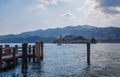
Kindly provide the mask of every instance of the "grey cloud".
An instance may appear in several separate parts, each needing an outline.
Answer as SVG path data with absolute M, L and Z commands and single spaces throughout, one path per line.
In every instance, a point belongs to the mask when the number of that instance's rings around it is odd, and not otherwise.
M 120 8 L 120 0 L 94 0 L 99 4 L 95 7 L 101 9 L 104 13 L 112 15 L 120 14 L 120 10 L 115 9 L 118 8 Z
M 100 6 L 105 7 L 116 7 L 120 6 L 120 0 L 97 0 L 95 1 L 99 2 Z
M 66 13 L 62 15 L 62 16 L 73 19 L 76 17 L 72 14 L 70 13 Z
M 111 15 L 120 14 L 120 11 L 116 10 L 116 9 L 104 8 L 101 10 L 106 13 Z

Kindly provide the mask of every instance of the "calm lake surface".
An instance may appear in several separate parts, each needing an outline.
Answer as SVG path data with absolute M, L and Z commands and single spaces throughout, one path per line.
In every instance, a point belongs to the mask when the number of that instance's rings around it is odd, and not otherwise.
M 59 46 L 56 44 L 45 44 L 44 47 L 44 60 L 39 64 L 35 63 L 35 64 L 31 62 L 30 64 L 29 62 L 29 68 L 26 74 L 22 74 L 21 71 L 21 64 L 17 65 L 14 69 L 9 69 L 11 70 L 5 71 L 0 73 L 0 77 L 12 77 L 13 74 L 15 74 L 15 77 L 51 77 L 120 77 L 120 44 L 114 43 L 99 43 L 97 44 L 92 44 L 91 47 L 91 65 L 89 66 L 87 66 L 86 59 L 86 44 L 63 44 L 60 46 Z M 12 44 L 10 43 L 11 46 L 13 46 L 16 44 Z M 21 44 L 17 44 L 20 45 L 21 47 Z M 0 44 L 3 45 L 5 44 Z

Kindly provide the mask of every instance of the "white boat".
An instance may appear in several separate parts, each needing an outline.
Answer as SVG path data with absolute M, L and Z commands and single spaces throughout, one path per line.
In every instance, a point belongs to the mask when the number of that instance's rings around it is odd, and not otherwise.
M 62 43 L 58 43 L 58 45 L 62 45 Z

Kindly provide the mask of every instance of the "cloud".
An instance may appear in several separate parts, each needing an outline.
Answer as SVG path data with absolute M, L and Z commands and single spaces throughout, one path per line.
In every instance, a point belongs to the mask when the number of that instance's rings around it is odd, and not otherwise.
M 62 16 L 65 18 L 67 18 L 67 20 L 71 23 L 75 23 L 73 24 L 79 25 L 77 24 L 81 22 L 80 19 L 79 19 L 71 13 L 69 11 L 68 13 L 64 13 Z
M 72 0 L 44 0 L 40 1 L 40 3 L 35 7 L 38 9 L 42 9 L 46 10 L 48 6 L 49 7 L 51 5 L 56 5 L 61 2 L 70 2 Z
M 110 15 L 116 15 L 120 14 L 120 0 L 95 0 L 96 4 L 97 2 L 96 8 L 101 10 L 103 12 Z
M 73 14 L 69 13 L 66 13 L 61 16 L 71 19 L 76 19 L 76 18 Z
M 38 9 L 46 10 L 46 9 L 45 5 L 41 4 L 40 4 L 35 7 Z
M 110 26 L 112 22 L 110 22 L 114 19 L 112 15 L 111 17 L 108 13 L 105 13 L 102 9 L 101 11 L 101 7 L 98 7 L 98 2 L 95 2 L 98 0 L 85 0 L 83 4 L 83 6 L 78 7 L 77 6 L 76 11 L 83 16 L 80 17 L 83 17 L 79 19 L 83 21 L 80 23 L 86 23 L 91 25 L 106 26 Z M 119 8 L 115 8 L 118 10 L 119 10 Z M 112 7 L 111 9 L 113 9 Z
M 58 0 L 61 2 L 70 2 L 72 0 Z
M 41 2 L 48 5 L 53 4 L 57 4 L 58 0 L 44 0 Z
M 120 8 L 120 0 L 94 0 L 99 3 L 99 6 L 106 7 L 118 7 L 119 6 Z
M 48 5 L 54 5 L 59 3 L 60 2 L 70 2 L 72 0 L 42 0 L 41 3 Z

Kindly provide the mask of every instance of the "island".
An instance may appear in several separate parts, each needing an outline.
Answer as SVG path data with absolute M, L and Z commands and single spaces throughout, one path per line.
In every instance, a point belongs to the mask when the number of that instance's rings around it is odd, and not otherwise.
M 59 39 L 58 37 L 58 39 L 53 41 L 53 43 L 72 43 L 70 44 L 74 43 L 72 44 L 77 43 L 86 43 L 88 40 L 92 43 L 97 43 L 97 40 L 94 38 L 89 39 L 82 36 L 68 35 L 67 35 L 63 37 L 61 35 Z

